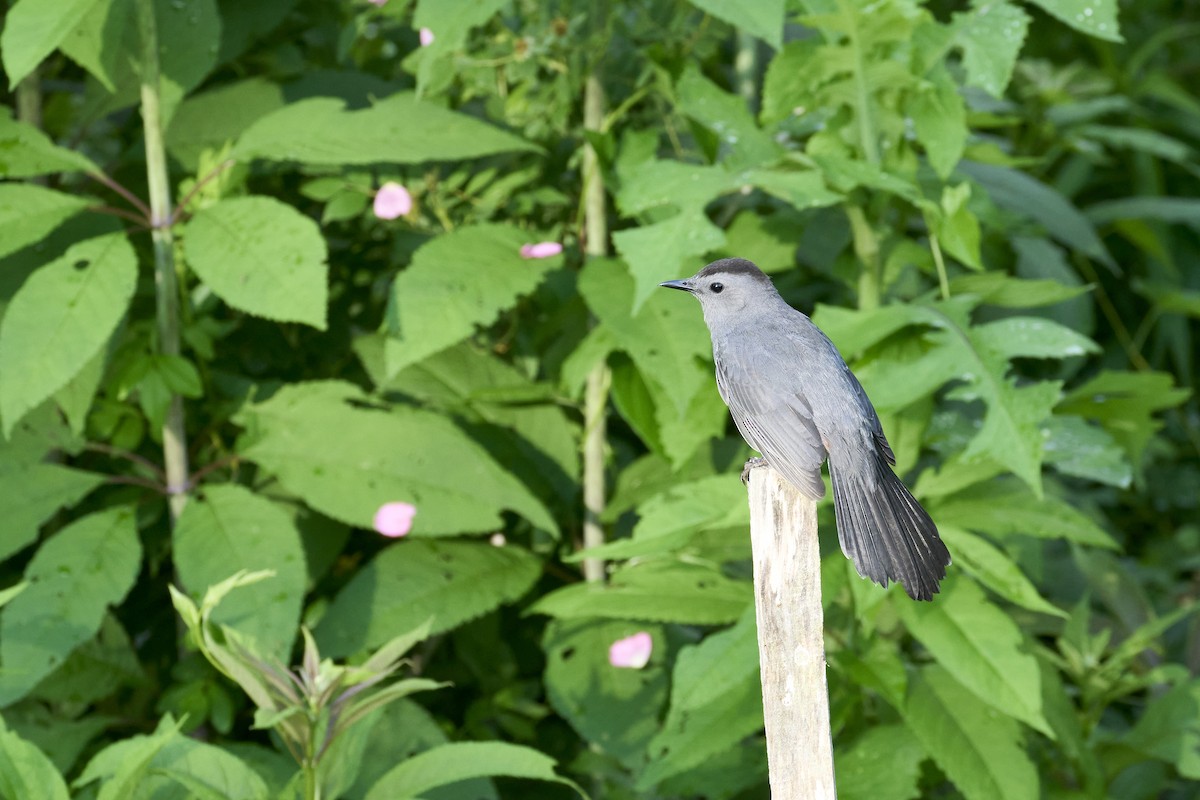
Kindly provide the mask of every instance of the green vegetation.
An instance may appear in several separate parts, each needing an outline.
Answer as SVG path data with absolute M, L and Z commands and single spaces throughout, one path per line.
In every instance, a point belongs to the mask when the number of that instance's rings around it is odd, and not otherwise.
M 1200 405 L 1194 395 L 1200 291 L 1200 101 L 1193 93 L 1198 25 L 1176 20 L 1176 3 L 1103 0 L 338 0 L 14 0 L 4 16 L 0 52 L 8 89 L 0 133 L 0 798 L 572 798 L 767 797 L 742 462 L 748 455 L 715 391 L 707 333 L 694 305 L 655 286 L 727 254 L 753 259 L 840 347 L 878 407 L 902 472 L 939 525 L 955 560 L 936 602 L 923 605 L 860 580 L 837 549 L 831 503 L 820 508 L 833 734 L 841 798 L 1189 798 L 1200 775 L 1200 521 Z

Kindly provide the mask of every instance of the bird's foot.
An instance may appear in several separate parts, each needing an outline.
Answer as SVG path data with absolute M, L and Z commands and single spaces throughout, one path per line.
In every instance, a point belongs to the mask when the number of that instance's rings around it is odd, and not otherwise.
M 762 457 L 752 457 L 745 462 L 744 467 L 741 473 L 741 482 L 748 485 L 750 473 L 753 469 L 767 465 L 766 459 Z

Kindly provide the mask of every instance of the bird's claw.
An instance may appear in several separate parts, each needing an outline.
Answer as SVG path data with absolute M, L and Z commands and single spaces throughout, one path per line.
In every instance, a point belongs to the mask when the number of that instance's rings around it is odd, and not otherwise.
M 767 463 L 764 457 L 752 457 L 745 462 L 741 475 L 741 479 L 742 483 L 748 485 L 751 470 L 762 466 L 766 466 Z

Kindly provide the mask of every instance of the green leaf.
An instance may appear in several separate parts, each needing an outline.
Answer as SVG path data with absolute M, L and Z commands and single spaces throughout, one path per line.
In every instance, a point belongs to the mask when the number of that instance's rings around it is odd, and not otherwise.
M 327 248 L 316 223 L 286 204 L 264 195 L 226 199 L 197 213 L 183 230 L 187 264 L 217 295 L 234 308 L 275 321 L 302 322 L 324 331 L 326 325 L 327 283 Z
M 412 539 L 390 546 L 357 573 L 335 599 L 315 631 L 323 655 L 335 658 L 378 646 L 430 619 L 432 635 L 447 631 L 518 598 L 530 589 L 540 573 L 540 560 L 520 547 L 495 547 L 485 543 Z
M 501 510 L 513 509 L 541 529 L 557 535 L 557 525 L 541 503 L 520 482 L 444 416 L 403 406 L 389 412 L 362 407 L 368 397 L 347 383 L 317 382 L 286 387 L 265 402 L 249 407 L 240 418 L 253 430 L 239 445 L 239 452 L 275 475 L 285 488 L 325 515 L 371 530 L 375 513 L 385 502 L 405 501 L 418 507 L 413 532 L 425 535 L 495 530 L 502 523 Z
M 752 604 L 747 606 L 737 623 L 727 630 L 708 635 L 698 644 L 685 646 L 679 651 L 672 678 L 672 714 L 696 712 L 718 699 L 730 687 L 752 677 L 757 684 L 759 673 L 759 656 L 755 610 Z
M 963 64 L 967 74 L 967 84 L 981 88 L 998 98 L 1002 97 L 1010 81 L 1016 61 L 1027 34 L 1030 18 L 1024 10 L 1006 0 L 975 0 L 970 11 L 952 14 L 953 42 L 963 51 Z
M 486 742 L 459 742 L 442 745 L 413 756 L 385 773 L 366 795 L 366 800 L 408 800 L 425 795 L 431 789 L 470 779 L 491 776 L 501 776 L 558 783 L 570 787 L 584 797 L 585 793 L 571 781 L 554 773 L 555 760 L 532 748 L 496 741 Z
M 769 134 L 758 127 L 743 97 L 724 91 L 702 74 L 698 67 L 689 62 L 675 87 L 679 105 L 679 111 L 712 131 L 719 139 L 721 152 L 720 159 L 727 167 L 735 170 L 768 165 L 778 160 L 784 150 Z
M 944 541 L 953 554 L 955 567 L 961 567 L 986 587 L 1012 603 L 1032 611 L 1066 618 L 1066 613 L 1041 597 L 1037 590 L 1016 564 L 1000 550 L 981 537 L 960 528 L 939 523 L 939 531 Z
M 929 163 L 943 181 L 947 180 L 962 155 L 967 136 L 966 109 L 955 82 L 945 67 L 938 67 L 929 77 L 930 84 L 917 93 L 910 103 L 908 109 L 913 121 L 917 137 L 924 147 Z
M 1139 472 L 1143 454 L 1150 441 L 1163 424 L 1155 415 L 1159 411 L 1179 405 L 1191 395 L 1190 389 L 1175 387 L 1172 375 L 1160 372 L 1117 372 L 1104 370 L 1091 380 L 1075 389 L 1064 397 L 1057 410 L 1061 414 L 1075 414 L 1084 418 L 1097 420 L 1129 454 L 1131 462 Z
M 1053 739 L 1053 733 L 1041 710 L 1040 672 L 1037 661 L 1028 651 L 1028 644 L 1012 618 L 987 600 L 981 590 L 972 582 L 960 579 L 950 579 L 943 584 L 941 602 L 926 604 L 899 602 L 897 609 L 907 628 L 930 652 L 944 669 L 980 699 L 1002 713 L 1024 722 Z
M 652 293 L 657 291 L 661 280 L 678 274 L 680 265 L 724 246 L 725 240 L 724 233 L 712 223 L 703 212 L 695 211 L 681 213 L 662 221 L 644 226 L 617 231 L 612 236 L 614 245 L 625 261 L 634 280 L 633 310 L 638 312 Z
M 1030 0 L 1050 14 L 1075 29 L 1094 37 L 1114 42 L 1123 42 L 1119 29 L 1117 18 L 1117 0 Z
M 307 580 L 304 557 L 299 534 L 289 514 L 280 507 L 240 486 L 230 484 L 205 487 L 202 495 L 191 500 L 180 515 L 173 532 L 174 561 L 180 581 L 195 596 L 202 596 L 206 589 L 241 569 L 272 569 L 276 576 L 231 595 L 212 616 L 214 623 L 227 625 L 252 637 L 262 653 L 286 659 L 295 637 Z
M 234 141 L 255 121 L 285 105 L 284 92 L 280 85 L 260 77 L 256 77 L 218 87 L 186 98 L 177 109 L 165 134 L 165 142 L 169 153 L 191 168 L 198 164 L 201 153 L 206 149 L 217 150 Z
M 0 258 L 41 240 L 65 221 L 80 212 L 89 205 L 89 200 L 31 184 L 3 183 L 0 187 Z
M 313 98 L 292 103 L 257 120 L 241 135 L 230 156 L 237 159 L 261 158 L 276 161 L 297 161 L 317 165 L 340 165 L 382 163 L 416 163 L 468 159 L 505 152 L 538 150 L 531 143 L 467 115 L 418 100 L 412 92 L 399 92 L 364 110 L 347 111 L 342 100 L 331 98 Z
M 91 758 L 81 775 L 72 784 L 77 788 L 103 778 L 104 782 L 97 796 L 97 800 L 127 800 L 138 795 L 138 790 L 147 776 L 151 763 L 166 746 L 178 738 L 181 725 L 168 716 L 162 719 L 154 733 L 149 735 L 139 735 L 110 744 Z
M 702 165 L 670 160 L 654 160 L 637 166 L 623 177 L 615 201 L 624 215 L 631 216 L 654 208 L 673 207 L 695 213 L 702 212 L 705 206 L 715 198 L 738 189 L 740 184 L 736 175 L 719 166 Z
M 141 551 L 132 510 L 123 506 L 89 515 L 66 527 L 44 543 L 26 569 L 25 577 L 31 585 L 0 611 L 0 706 L 8 705 L 27 694 L 41 678 L 56 669 L 75 648 L 92 638 L 98 632 L 107 606 L 119 603 L 130 589 L 140 567 Z
M 75 704 L 80 707 L 87 706 L 112 696 L 122 688 L 143 686 L 146 677 L 129 636 L 111 611 L 104 616 L 97 635 L 73 651 L 57 670 L 38 684 L 30 697 L 49 704 Z M 47 753 L 54 757 L 54 752 L 47 746 Z M 79 742 L 79 750 L 87 742 Z
M 1192 680 L 1175 686 L 1169 691 L 1156 697 L 1147 705 L 1134 726 L 1123 738 L 1123 743 L 1138 752 L 1174 765 L 1183 777 L 1193 781 L 1200 780 L 1200 681 Z
M 781 49 L 784 20 L 784 0 L 689 0 L 692 4 L 704 11 L 728 23 L 764 40 L 776 50 Z
M 262 778 L 247 764 L 235 755 L 218 746 L 182 736 L 175 736 L 168 741 L 149 762 L 151 780 L 157 784 L 164 778 L 177 783 L 188 790 L 188 796 L 206 800 L 264 800 L 268 797 L 267 788 Z
M 1046 435 L 1044 446 L 1045 460 L 1061 473 L 1096 481 L 1121 488 L 1128 488 L 1132 482 L 1132 467 L 1124 451 L 1111 434 L 1100 426 L 1090 424 L 1080 417 L 1055 415 L 1046 421 L 1044 427 Z
M 978 219 L 967 204 L 971 194 L 971 185 L 965 182 L 955 186 L 944 186 L 941 201 L 940 214 L 936 215 L 930 213 L 926 215 L 928 225 L 937 237 L 938 242 L 944 250 L 964 265 L 981 272 L 984 268 L 981 259 L 980 246 L 981 233 Z
M 892 724 L 868 729 L 844 749 L 835 750 L 835 761 L 838 796 L 846 800 L 912 800 L 921 796 L 918 786 L 921 764 L 926 756 L 924 750 L 904 725 Z
M 1034 765 L 1022 747 L 1019 727 L 1013 719 L 986 705 L 964 687 L 943 667 L 931 664 L 916 672 L 910 683 L 910 692 L 903 712 L 906 725 L 934 761 L 968 800 L 1024 800 L 1038 796 L 1038 777 Z
M 97 0 L 62 40 L 60 48 L 65 55 L 82 67 L 100 83 L 108 93 L 115 94 L 120 90 L 119 83 L 123 80 L 128 81 L 134 71 L 130 68 L 134 57 L 136 11 L 133 0 Z
M 435 74 L 435 67 L 440 59 L 450 56 L 463 49 L 471 29 L 482 25 L 492 18 L 505 4 L 504 0 L 441 0 L 434 2 L 425 0 L 417 5 L 412 24 L 415 29 L 428 29 L 434 33 L 434 41 L 419 51 L 419 65 L 417 71 L 417 84 L 419 92 L 428 90 Z
M 42 60 L 57 48 L 67 34 L 89 10 L 96 0 L 17 0 L 9 11 L 5 20 L 3 33 L 0 37 L 0 51 L 3 55 L 3 64 L 13 87 L 35 69 Z
M 1012 277 L 1000 272 L 984 272 L 986 273 L 960 275 L 950 281 L 951 295 L 969 294 L 977 295 L 983 304 L 1007 308 L 1027 308 L 1054 305 L 1089 292 L 1086 286 L 1067 286 L 1053 280 L 1030 280 Z
M 1099 346 L 1089 338 L 1053 321 L 1037 317 L 1009 317 L 998 321 L 972 327 L 972 338 L 981 348 L 985 348 L 1005 359 L 1020 357 L 1045 358 L 1060 358 L 1086 355 L 1100 352 Z
M 562 258 L 526 259 L 520 256 L 520 247 L 531 240 L 528 234 L 514 227 L 502 225 L 479 225 L 461 228 L 434 238 L 417 250 L 409 267 L 399 273 L 392 285 L 384 328 L 388 336 L 385 349 L 387 377 L 392 377 L 400 370 L 468 337 L 480 325 L 491 323 L 501 311 L 511 307 L 519 297 L 532 292 L 550 271 L 562 266 Z
M 36 539 L 39 527 L 58 510 L 75 504 L 106 480 L 104 475 L 73 469 L 59 464 L 45 463 L 25 464 L 0 457 L 0 518 L 5 522 L 0 528 L 0 559 L 7 558 L 25 547 Z
M 546 594 L 533 604 L 529 611 L 564 619 L 591 618 L 613 618 L 701 625 L 728 624 L 739 618 L 753 595 L 750 582 L 728 579 L 716 567 L 679 561 L 647 561 L 626 566 L 614 574 L 608 584 L 576 583 Z
M 96 173 L 102 172 L 91 160 L 79 153 L 56 145 L 38 128 L 13 119 L 11 110 L 6 107 L 0 107 L 0 177 L 11 178 L 31 177 L 58 172 L 77 171 Z
M 612 755 L 633 769 L 643 761 L 646 746 L 659 729 L 658 718 L 667 701 L 669 681 L 663 654 L 666 647 L 665 635 L 659 626 L 643 626 L 623 620 L 553 620 L 547 626 L 543 646 L 546 657 L 545 685 L 548 699 L 558 713 L 593 746 Z M 650 632 L 655 644 L 650 662 L 640 669 L 614 667 L 609 662 L 609 648 L 615 642 L 640 631 Z
M 679 415 L 685 413 L 694 395 L 703 388 L 704 377 L 692 366 L 698 357 L 708 361 L 711 352 L 708 335 L 699 309 L 691 298 L 683 297 L 681 293 L 662 290 L 653 295 L 636 313 L 632 313 L 634 283 L 621 262 L 610 259 L 595 259 L 588 262 L 579 277 L 578 288 L 588 306 L 605 328 L 612 332 L 618 348 L 628 353 L 637 365 L 644 379 L 656 383 L 673 403 Z
M 0 412 L 6 437 L 22 417 L 74 377 L 104 345 L 124 315 L 134 293 L 137 275 L 137 257 L 123 234 L 113 234 L 84 241 L 69 248 L 64 255 L 34 272 L 18 290 L 0 323 L 0 373 L 21 378 L 0 383 Z
M 1087 216 L 1095 225 L 1103 225 L 1130 219 L 1141 219 L 1152 220 L 1173 224 L 1185 224 L 1195 227 L 1200 225 L 1200 199 L 1180 197 L 1146 196 L 1136 196 L 1109 200 L 1093 204 L 1086 209 Z
M 12 800 L 19 798 L 39 798 L 43 800 L 70 800 L 67 787 L 58 769 L 42 751 L 5 727 L 3 719 L 0 719 L 0 796 Z
M 1117 545 L 1109 535 L 1088 517 L 1063 500 L 1050 496 L 1036 497 L 1025 487 L 1011 480 L 994 479 L 949 496 L 930 500 L 929 511 L 939 523 L 982 532 L 995 536 L 1024 535 L 1049 539 L 1064 539 L 1086 545 L 1117 550 Z
M 1045 226 L 1050 236 L 1115 270 L 1116 264 L 1100 239 L 1091 221 L 1055 189 L 1016 169 L 963 160 L 958 167 L 979 183 L 996 204 L 1007 210 Z
M 748 736 L 761 729 L 763 725 L 760 682 L 756 671 L 742 673 L 737 680 L 726 680 L 721 685 L 721 691 L 702 706 L 691 705 L 690 699 L 673 689 L 671 705 L 661 731 L 651 742 L 648 748 L 649 762 L 638 777 L 636 787 L 645 791 L 667 778 L 697 767 L 708 759 L 735 747 Z

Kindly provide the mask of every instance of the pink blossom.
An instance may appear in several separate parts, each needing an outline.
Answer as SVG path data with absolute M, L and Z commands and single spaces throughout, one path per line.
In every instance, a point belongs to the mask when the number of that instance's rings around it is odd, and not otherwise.
M 405 187 L 395 182 L 386 182 L 376 193 L 373 206 L 374 213 L 379 219 L 390 220 L 407 215 L 412 210 L 413 202 L 411 195 Z
M 614 642 L 609 648 L 609 662 L 613 667 L 638 669 L 643 668 L 648 662 L 651 656 L 653 645 L 652 637 L 648 632 L 642 631 Z
M 435 39 L 434 33 L 428 28 L 423 27 L 419 31 L 419 42 L 422 47 L 426 47 L 432 44 Z
M 549 241 L 525 244 L 520 249 L 520 256 L 527 259 L 537 259 L 553 257 L 562 253 L 564 247 L 561 243 Z
M 390 502 L 382 505 L 374 515 L 373 523 L 376 531 L 385 536 L 396 538 L 404 536 L 410 532 L 417 510 L 414 505 L 404 502 Z

